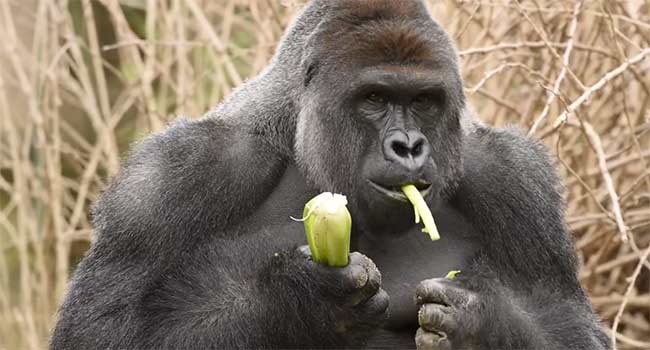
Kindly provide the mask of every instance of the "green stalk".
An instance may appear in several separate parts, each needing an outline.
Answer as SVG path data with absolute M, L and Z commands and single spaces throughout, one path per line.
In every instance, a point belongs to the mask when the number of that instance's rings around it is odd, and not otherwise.
M 421 218 L 425 227 L 421 231 L 428 233 L 432 241 L 440 239 L 440 236 L 429 208 L 417 188 L 413 185 L 402 185 L 402 190 L 414 207 L 415 222 L 418 224 Z
M 455 277 L 462 271 L 458 270 L 453 270 L 447 273 L 446 278 L 451 280 L 456 278 Z
M 303 213 L 303 218 L 305 230 L 313 261 L 334 267 L 344 267 L 348 265 L 348 258 L 350 246 L 351 226 L 351 216 L 346 206 L 347 202 L 346 196 L 326 192 L 313 198 L 305 205 Z

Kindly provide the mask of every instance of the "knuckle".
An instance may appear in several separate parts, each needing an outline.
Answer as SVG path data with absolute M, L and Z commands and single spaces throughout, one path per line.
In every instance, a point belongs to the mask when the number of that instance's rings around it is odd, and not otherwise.
M 376 293 L 376 294 L 360 305 L 356 309 L 362 316 L 366 321 L 374 324 L 378 324 L 385 320 L 388 316 L 389 298 L 388 294 L 385 291 L 381 290 Z
M 354 252 L 350 253 L 350 260 L 351 264 L 358 264 L 364 266 L 372 266 L 376 265 L 374 263 L 370 258 L 363 254 L 358 252 Z
M 415 339 L 416 345 L 417 350 L 426 350 L 433 349 L 433 346 L 431 342 L 428 338 L 428 333 L 421 328 L 418 328 Z
M 440 329 L 443 325 L 447 316 L 445 310 L 444 312 L 444 307 L 434 304 L 424 304 L 420 309 L 418 313 L 418 321 L 420 326 L 426 329 L 431 330 L 436 330 Z
M 428 286 L 430 280 L 424 280 L 419 283 L 416 288 L 416 296 L 420 298 L 422 298 L 427 294 L 428 294 L 429 287 Z
M 435 279 L 423 280 L 425 281 L 420 282 L 416 288 L 416 300 L 420 303 L 424 302 L 431 299 L 435 297 L 439 297 L 442 293 L 441 294 L 442 285 L 438 283 Z
M 346 277 L 350 283 L 353 289 L 358 289 L 362 288 L 367 285 L 370 277 L 367 271 L 363 267 L 356 265 L 352 265 L 347 270 Z
M 417 350 L 447 350 L 451 348 L 450 343 L 446 336 L 443 334 L 429 332 L 421 328 L 420 327 L 416 333 L 415 341 Z
M 380 289 L 370 301 L 370 305 L 376 312 L 377 313 L 381 313 L 385 312 L 388 308 L 390 299 L 388 294 L 387 293 L 387 292 L 382 289 Z
M 364 263 L 365 264 L 369 266 L 375 266 L 373 260 L 368 257 L 364 255 L 362 255 L 362 260 Z
M 353 289 L 349 295 L 347 304 L 351 306 L 358 306 L 369 307 L 375 303 L 375 302 L 379 302 L 382 298 L 387 299 L 388 295 L 380 294 L 381 290 L 379 284 L 375 281 L 370 278 L 372 277 L 366 274 L 367 278 L 366 283 L 361 288 Z
M 298 252 L 308 257 L 312 256 L 311 251 L 308 245 L 302 245 L 304 246 L 299 246 L 297 249 Z
M 360 263 L 363 259 L 364 255 L 358 252 L 353 252 L 349 254 L 351 264 L 356 264 Z
M 364 287 L 370 292 L 376 292 L 381 286 L 381 275 L 377 272 L 379 271 L 372 271 L 372 270 L 367 272 L 369 277 L 367 282 L 365 286 Z

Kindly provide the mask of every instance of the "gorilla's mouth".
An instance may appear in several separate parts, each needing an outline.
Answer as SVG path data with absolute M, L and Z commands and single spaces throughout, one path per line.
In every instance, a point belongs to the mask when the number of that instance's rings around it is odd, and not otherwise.
M 376 183 L 371 180 L 367 180 L 371 186 L 371 187 L 380 193 L 392 199 L 404 202 L 409 202 L 407 198 L 401 189 L 401 185 L 397 186 L 381 185 Z M 421 183 L 412 183 L 419 191 L 423 198 L 426 198 L 431 189 L 431 184 L 427 183 L 419 182 Z

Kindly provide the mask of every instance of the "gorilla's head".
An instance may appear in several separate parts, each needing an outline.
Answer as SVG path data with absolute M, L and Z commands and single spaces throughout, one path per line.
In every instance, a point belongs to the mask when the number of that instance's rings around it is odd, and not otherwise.
M 375 234 L 397 234 L 413 224 L 413 209 L 400 190 L 401 184 L 414 183 L 433 207 L 453 191 L 461 170 L 461 152 L 462 132 L 459 120 L 465 103 L 455 50 L 447 34 L 429 15 L 424 5 L 417 0 L 320 0 L 310 6 L 319 6 L 323 16 L 313 32 L 305 41 L 302 58 L 303 90 L 298 99 L 300 110 L 295 141 L 295 153 L 298 165 L 306 176 L 321 190 L 347 194 L 356 228 Z

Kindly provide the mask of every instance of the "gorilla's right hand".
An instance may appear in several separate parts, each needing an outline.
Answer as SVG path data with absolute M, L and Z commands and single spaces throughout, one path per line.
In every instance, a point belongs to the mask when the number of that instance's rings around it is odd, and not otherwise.
M 311 260 L 311 255 L 308 245 L 297 248 L 307 261 L 309 273 L 319 296 L 323 297 L 322 303 L 329 309 L 334 311 L 334 330 L 349 343 L 356 343 L 363 342 L 368 334 L 387 318 L 388 314 L 389 296 L 381 287 L 381 274 L 372 260 L 358 252 L 354 252 L 349 255 L 349 264 L 344 268 L 329 267 L 325 265 L 316 263 Z

